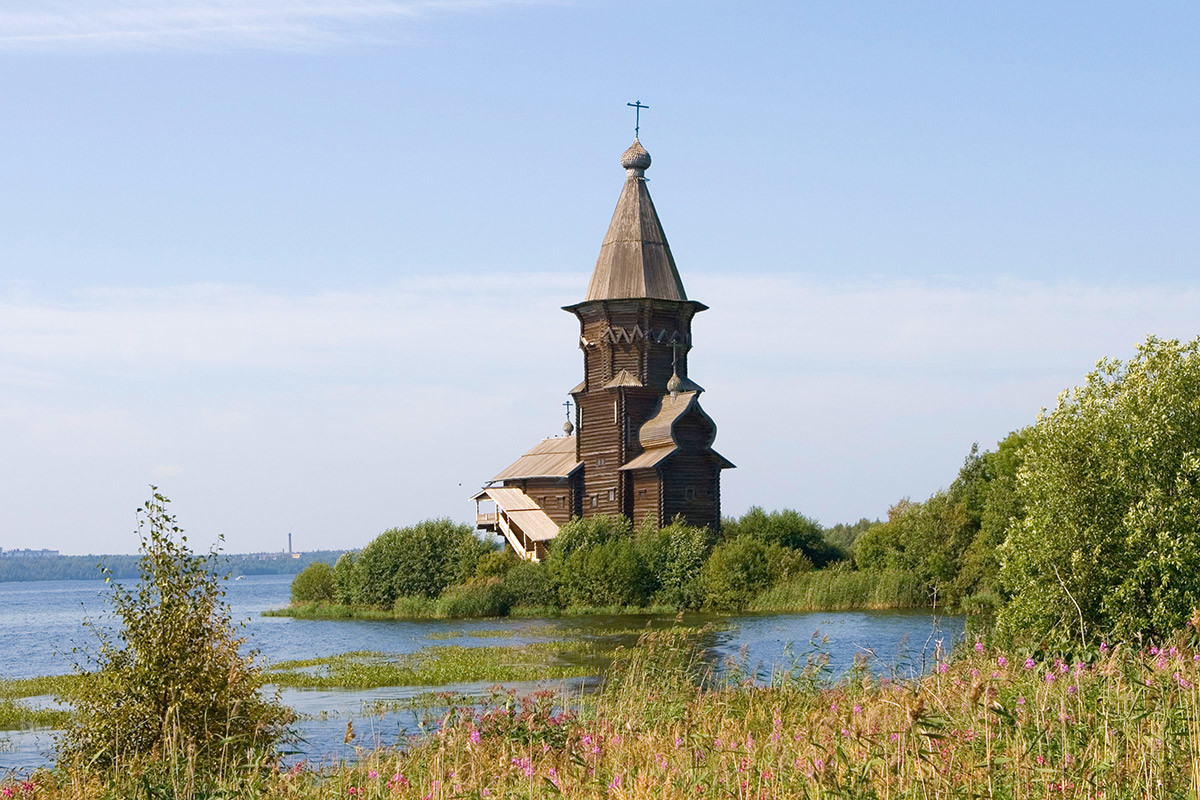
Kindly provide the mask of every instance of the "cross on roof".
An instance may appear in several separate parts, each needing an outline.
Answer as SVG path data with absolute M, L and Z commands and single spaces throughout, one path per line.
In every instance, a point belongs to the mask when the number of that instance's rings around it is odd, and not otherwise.
M 639 138 L 640 126 L 640 110 L 645 109 L 649 110 L 649 106 L 641 104 L 639 99 L 633 103 L 627 103 L 627 106 L 635 108 L 635 139 Z

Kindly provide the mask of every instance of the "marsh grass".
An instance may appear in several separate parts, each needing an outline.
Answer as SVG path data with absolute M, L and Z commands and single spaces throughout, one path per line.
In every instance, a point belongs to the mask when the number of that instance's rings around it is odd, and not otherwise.
M 84 677 L 77 675 L 47 676 L 24 679 L 10 679 L 0 680 L 0 731 L 35 729 L 54 729 L 63 727 L 70 721 L 70 712 L 63 709 L 35 708 L 19 701 L 23 699 L 50 695 L 64 697 L 80 691 L 84 685 Z
M 604 650 L 591 642 L 541 642 L 514 646 L 467 647 L 447 645 L 430 646 L 410 654 L 387 654 L 375 652 L 353 652 L 331 657 L 277 663 L 266 674 L 266 679 L 277 686 L 318 689 L 338 688 L 359 689 L 393 686 L 436 686 L 456 683 L 526 681 L 588 676 L 596 674 L 604 664 Z
M 765 590 L 752 600 L 748 608 L 752 611 L 795 612 L 844 610 L 873 610 L 928 607 L 930 602 L 925 586 L 915 575 L 905 572 L 882 572 L 827 570 L 815 570 L 777 584 Z
M 53 729 L 65 727 L 70 718 L 70 711 L 55 709 L 43 709 L 33 708 L 12 700 L 0 699 L 0 731 L 24 730 L 29 729 Z
M 83 688 L 87 679 L 87 675 L 75 674 L 70 675 L 44 676 L 22 679 L 0 679 L 0 699 L 16 699 L 46 695 L 54 695 L 59 696 L 70 695 Z

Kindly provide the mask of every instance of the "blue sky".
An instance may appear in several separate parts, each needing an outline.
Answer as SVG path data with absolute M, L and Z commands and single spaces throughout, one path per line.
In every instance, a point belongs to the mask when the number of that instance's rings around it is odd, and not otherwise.
M 291 530 L 301 548 L 360 546 L 385 527 L 440 514 L 468 520 L 470 492 L 535 440 L 558 430 L 563 394 L 580 378 L 573 319 L 557 308 L 580 299 L 623 179 L 616 159 L 632 137 L 631 100 L 647 102 L 641 138 L 654 157 L 650 186 L 689 293 L 713 308 L 697 319 L 692 369 L 719 428 L 717 447 L 740 467 L 726 476 L 725 510 L 792 506 L 829 524 L 882 514 L 900 497 L 922 498 L 950 481 L 973 440 L 988 448 L 1076 383 L 1101 355 L 1127 356 L 1145 335 L 1197 336 L 1200 170 L 1196 105 L 1198 12 L 1192 4 L 689 3 L 106 0 L 78 3 L 15 0 L 0 10 L 0 177 L 0 547 L 46 546 L 74 552 L 134 550 L 132 511 L 153 481 L 173 497 L 183 525 L 204 542 L 223 532 L 232 551 L 280 548 Z

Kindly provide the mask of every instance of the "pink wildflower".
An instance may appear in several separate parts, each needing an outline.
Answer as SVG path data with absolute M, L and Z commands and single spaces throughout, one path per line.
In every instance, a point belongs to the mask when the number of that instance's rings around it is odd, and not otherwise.
M 620 789 L 622 784 L 622 774 L 615 774 L 611 780 L 608 786 L 609 791 L 615 791 Z
M 369 779 L 377 779 L 378 777 L 378 773 L 377 771 L 372 769 L 373 770 L 369 770 L 368 775 Z
M 976 652 L 984 652 L 984 646 L 982 642 L 975 642 L 974 648 Z
M 938 669 L 940 673 L 947 673 L 949 668 L 948 664 L 943 662 L 938 665 Z
M 469 735 L 469 741 L 473 744 L 479 744 L 481 740 L 481 736 L 480 731 L 476 730 L 472 730 Z
M 1109 649 L 1108 643 L 1102 641 L 1099 649 L 1101 653 L 1107 653 Z
M 1020 706 L 1024 706 L 1026 701 L 1025 702 L 1025 697 L 1021 696 L 1017 698 L 1017 705 Z
M 1024 665 L 1024 669 L 1029 670 L 1035 668 L 1036 664 L 1035 660 L 1031 656 L 1025 660 Z
M 998 657 L 997 662 L 1000 667 L 1004 667 L 1008 664 L 1006 657 L 1002 655 Z

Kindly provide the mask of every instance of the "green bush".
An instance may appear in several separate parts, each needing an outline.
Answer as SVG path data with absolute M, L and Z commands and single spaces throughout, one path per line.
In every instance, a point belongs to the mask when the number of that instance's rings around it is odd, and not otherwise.
M 1200 338 L 1186 343 L 1149 337 L 1130 361 L 1102 360 L 1080 388 L 1061 394 L 1054 410 L 1043 414 L 1028 432 L 1016 485 L 1026 516 L 1012 527 L 1000 551 L 1002 584 L 1012 597 L 998 616 L 998 630 L 1004 639 L 1085 643 L 1104 638 L 1129 641 L 1145 636 L 1161 638 L 1184 626 L 1200 601 L 1200 385 Z
M 557 591 L 553 580 L 546 566 L 527 561 L 520 561 L 504 574 L 504 583 L 512 599 L 513 606 L 518 606 L 539 608 L 554 607 L 558 605 Z
M 448 586 L 463 583 L 474 576 L 481 558 L 493 551 L 489 544 L 479 539 L 468 526 L 444 518 L 423 521 L 410 527 L 389 529 L 378 536 L 359 553 L 353 567 L 353 602 L 380 608 L 393 608 L 397 597 L 416 597 L 437 598 Z
M 501 550 L 494 550 L 486 554 L 479 560 L 474 573 L 474 578 L 478 580 L 484 580 L 495 577 L 502 577 L 522 560 L 510 549 L 506 547 Z
M 647 592 L 653 595 L 653 603 L 682 609 L 700 607 L 704 600 L 704 593 L 700 583 L 700 574 L 713 546 L 713 533 L 707 528 L 687 526 L 679 517 L 668 526 L 658 531 L 651 529 L 640 531 L 636 539 L 638 553 L 651 582 Z
M 728 518 L 722 521 L 722 538 L 726 540 L 741 538 L 753 538 L 766 545 L 774 544 L 803 552 L 810 563 L 819 568 L 843 558 L 843 552 L 826 540 L 823 529 L 817 522 L 789 509 L 766 512 L 761 507 L 753 506 L 740 518 Z
M 629 520 L 622 515 L 599 515 L 586 518 L 576 518 L 561 527 L 559 532 L 550 544 L 550 556 L 562 559 L 570 555 L 577 550 L 595 547 L 619 539 L 628 539 L 632 537 L 633 529 Z
M 704 566 L 701 577 L 706 606 L 717 609 L 739 609 L 745 607 L 754 596 L 771 583 L 771 568 L 768 556 L 768 548 L 758 539 L 745 536 L 723 542 L 715 547 Z
M 481 617 L 500 617 L 507 616 L 513 604 L 513 596 L 503 580 L 497 577 L 482 580 L 476 580 L 463 585 L 450 588 L 436 603 L 441 616 L 470 618 Z
M 339 557 L 334 566 L 333 571 L 335 586 L 335 600 L 339 604 L 348 606 L 356 602 L 356 578 L 355 567 L 357 559 L 357 551 L 350 551 Z
M 291 600 L 294 604 L 317 603 L 333 603 L 337 597 L 337 586 L 334 574 L 334 568 L 326 562 L 313 562 L 296 575 L 291 584 Z
M 184 770 L 206 779 L 225 769 L 273 762 L 276 745 L 285 737 L 290 711 L 260 696 L 264 681 L 253 655 L 239 652 L 244 640 L 232 623 L 221 580 L 212 570 L 215 550 L 206 557 L 193 554 L 167 506 L 169 500 L 152 488 L 152 497 L 138 512 L 138 533 L 141 538 L 138 584 L 111 584 L 107 600 L 119 624 L 114 635 L 96 629 L 101 641 L 93 657 L 96 669 L 83 690 L 63 699 L 75 706 L 74 723 L 59 741 L 58 763 L 63 767 Z

